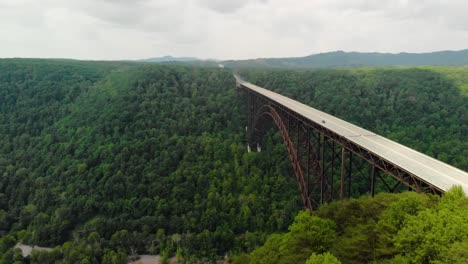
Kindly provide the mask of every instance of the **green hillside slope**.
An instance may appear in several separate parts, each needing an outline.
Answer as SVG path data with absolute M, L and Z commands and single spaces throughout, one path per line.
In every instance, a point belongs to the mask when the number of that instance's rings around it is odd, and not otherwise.
M 197 260 L 212 262 L 226 255 L 253 250 L 264 242 L 268 234 L 286 231 L 301 207 L 299 196 L 286 151 L 278 134 L 269 133 L 264 152 L 247 154 L 245 138 L 246 101 L 237 94 L 233 77 L 228 70 L 185 66 L 108 62 L 90 62 L 59 60 L 0 60 L 0 192 L 0 263 L 12 263 L 15 258 L 26 263 L 52 263 L 59 259 L 63 263 L 126 263 L 126 256 L 137 254 L 160 254 L 164 257 L 176 255 L 190 262 Z M 460 79 L 461 73 L 452 74 L 448 68 L 437 70 L 427 69 L 375 70 L 371 69 L 315 71 L 246 71 L 241 73 L 248 79 L 370 129 L 467 170 L 466 126 L 467 100 L 459 90 L 465 82 Z M 27 260 L 10 248 L 16 241 L 45 246 L 58 246 L 52 253 L 37 253 Z
M 77 237 L 84 239 L 94 233 L 106 241 L 103 247 L 127 253 L 172 253 L 183 247 L 187 256 L 212 259 L 236 248 L 249 249 L 262 240 L 262 234 L 286 229 L 300 207 L 294 178 L 288 177 L 289 167 L 286 153 L 280 143 L 273 154 L 254 155 L 246 153 L 244 130 L 245 118 L 241 99 L 236 94 L 234 80 L 229 72 L 221 70 L 172 66 L 110 65 L 103 63 L 76 63 L 77 62 L 34 61 L 0 61 L 0 103 L 0 138 L 0 233 L 16 232 L 23 242 L 45 246 L 56 246 Z M 127 232 L 139 242 L 123 246 L 116 244 L 123 231 Z M 94 252 L 88 257 L 100 263 L 103 252 Z

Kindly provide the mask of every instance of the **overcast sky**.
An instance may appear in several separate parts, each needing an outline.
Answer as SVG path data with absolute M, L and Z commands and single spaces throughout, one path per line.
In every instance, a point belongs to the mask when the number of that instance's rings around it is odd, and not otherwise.
M 323 52 L 339 50 L 352 51 L 405 52 L 423 52 L 441 50 L 458 50 L 468 48 L 468 1 L 464 0 L 268 0 L 0 0 L 0 57 L 34 57 L 90 59 L 136 59 L 168 55 L 207 58 L 230 59 L 300 56 Z

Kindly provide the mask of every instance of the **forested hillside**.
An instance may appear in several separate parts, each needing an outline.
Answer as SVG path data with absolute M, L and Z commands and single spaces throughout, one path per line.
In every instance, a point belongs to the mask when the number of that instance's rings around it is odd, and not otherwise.
M 294 179 L 287 176 L 289 168 L 286 153 L 279 143 L 272 154 L 247 154 L 244 133 L 245 118 L 241 99 L 236 94 L 234 80 L 229 71 L 175 66 L 110 65 L 105 63 L 5 60 L 0 62 L 0 134 L 0 231 L 3 235 L 10 233 L 27 243 L 45 246 L 56 246 L 68 241 L 53 258 L 65 258 L 66 263 L 76 263 L 83 258 L 94 264 L 119 254 L 150 253 L 168 255 L 177 252 L 188 258 L 214 259 L 233 250 L 250 250 L 263 241 L 266 234 L 286 229 L 300 207 Z M 90 239 L 100 246 L 90 251 L 84 246 Z
M 263 244 L 270 234 L 286 232 L 301 208 L 299 196 L 286 151 L 278 134 L 269 134 L 265 153 L 247 153 L 245 138 L 246 113 L 245 100 L 238 95 L 231 72 L 223 69 L 184 66 L 54 60 L 0 60 L 0 204 L 0 263 L 52 263 L 58 259 L 63 263 L 126 263 L 128 256 L 147 253 L 160 254 L 165 258 L 175 255 L 191 264 L 196 260 L 212 262 L 223 257 L 251 251 Z M 446 75 L 451 70 L 412 69 L 384 70 L 361 69 L 357 70 L 291 71 L 252 70 L 240 72 L 246 79 L 275 90 L 396 140 L 463 169 L 468 169 L 467 122 L 467 97 L 462 96 L 460 74 Z M 36 252 L 29 258 L 24 258 L 11 247 L 18 241 L 36 245 L 57 247 L 51 252 Z

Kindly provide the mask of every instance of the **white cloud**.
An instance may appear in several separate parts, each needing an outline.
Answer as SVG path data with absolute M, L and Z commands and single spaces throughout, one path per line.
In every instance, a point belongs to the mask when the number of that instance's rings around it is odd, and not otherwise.
M 210 9 L 217 12 L 224 13 L 232 13 L 237 11 L 242 8 L 251 4 L 265 3 L 269 0 L 250 0 L 252 1 L 246 0 L 227 1 L 211 0 L 198 0 L 196 2 L 198 3 L 202 6 Z
M 416 52 L 468 48 L 468 23 L 465 13 L 468 8 L 468 2 L 460 0 L 445 1 L 439 0 L 392 0 L 388 1 L 372 0 L 249 0 L 225 1 L 209 0 L 0 0 L 0 57 L 67 57 L 85 59 L 132 59 L 166 55 L 229 59 L 236 58 L 301 56 L 313 53 L 338 50 L 397 52 L 401 51 Z

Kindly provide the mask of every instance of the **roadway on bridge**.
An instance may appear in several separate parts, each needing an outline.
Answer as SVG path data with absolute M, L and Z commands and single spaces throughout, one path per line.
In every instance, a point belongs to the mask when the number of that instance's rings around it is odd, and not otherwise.
M 468 194 L 468 173 L 405 146 L 345 121 L 279 94 L 263 88 L 242 80 L 237 75 L 236 78 L 238 84 L 264 96 L 284 106 L 317 124 L 328 129 L 341 136 L 405 170 L 423 180 L 445 191 L 456 185 L 460 185 L 466 194 Z

